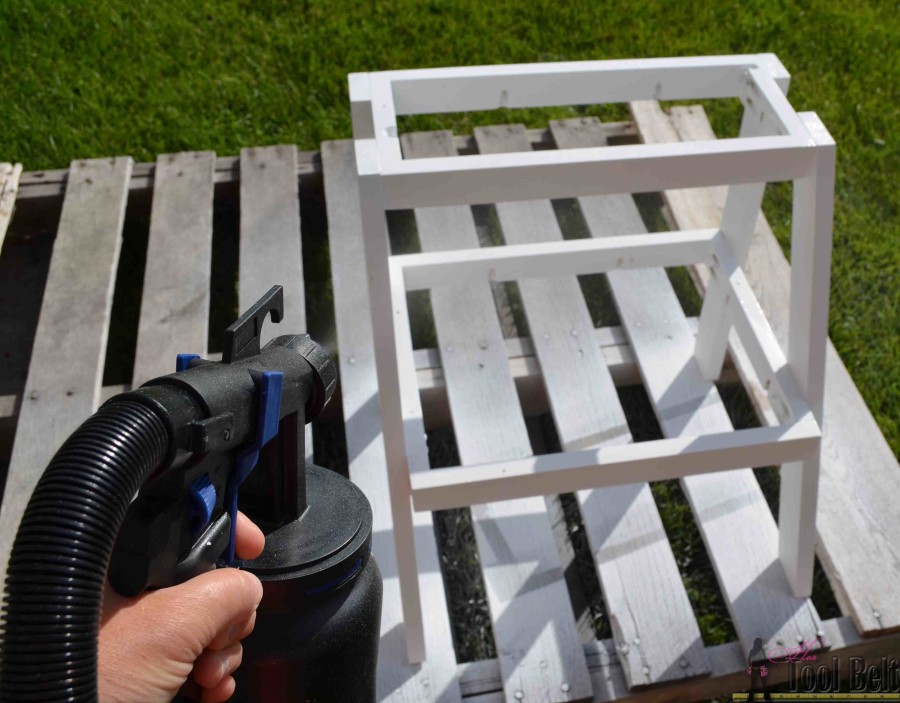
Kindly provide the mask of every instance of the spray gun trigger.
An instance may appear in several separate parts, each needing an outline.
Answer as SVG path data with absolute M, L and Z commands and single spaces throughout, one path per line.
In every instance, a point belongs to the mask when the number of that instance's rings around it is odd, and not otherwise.
M 226 562 L 229 566 L 235 565 L 234 549 L 239 487 L 257 464 L 261 448 L 278 434 L 284 373 L 276 371 L 264 371 L 258 385 L 259 395 L 258 404 L 257 437 L 237 454 L 234 468 L 227 482 L 226 489 L 225 504 L 231 519 L 230 536 L 227 549 Z

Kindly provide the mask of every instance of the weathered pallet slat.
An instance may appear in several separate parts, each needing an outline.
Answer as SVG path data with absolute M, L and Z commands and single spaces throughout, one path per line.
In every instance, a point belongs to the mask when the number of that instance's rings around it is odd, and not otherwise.
M 884 557 L 900 552 L 900 485 L 897 481 L 898 463 L 830 340 L 827 345 L 820 497 L 817 519 L 819 542 L 816 549 L 843 612 L 852 618 L 861 632 L 868 634 L 900 628 L 900 603 L 896 596 L 900 572 L 900 561 Z M 745 271 L 783 349 L 787 346 L 790 267 L 764 216 L 759 215 Z M 719 219 L 725 196 L 724 187 L 706 190 L 707 202 L 697 198 L 685 203 L 671 202 L 672 213 L 679 225 L 692 211 L 696 222 L 711 223 Z M 671 120 L 681 140 L 716 139 L 701 107 L 674 108 Z M 639 129 L 649 131 L 657 124 L 667 124 L 665 113 L 651 105 L 634 113 Z M 747 363 L 737 363 L 746 381 L 752 371 Z M 775 417 L 761 406 L 761 417 L 772 425 Z M 694 278 L 702 290 L 707 278 L 702 271 Z M 761 394 L 751 394 L 753 400 L 761 399 Z
M 261 336 L 261 346 L 279 335 L 303 333 L 307 331 L 301 241 L 299 191 L 297 169 L 297 151 L 295 145 L 279 145 L 266 147 L 242 149 L 240 160 L 239 311 L 246 311 L 274 285 L 283 285 L 284 315 L 279 324 L 264 324 Z M 312 460 L 312 424 L 305 424 L 305 447 L 308 461 Z
M 681 482 L 706 546 L 742 647 L 748 655 L 757 636 L 763 640 L 765 651 L 787 643 L 810 641 L 815 649 L 822 624 L 810 599 L 794 597 L 778 558 L 778 529 L 751 469 L 684 477 Z M 608 280 L 625 329 L 640 364 L 642 376 L 662 430 L 667 437 L 688 436 L 733 429 L 715 386 L 703 377 L 693 355 L 694 338 L 671 284 L 662 268 L 631 271 L 610 271 Z M 588 228 L 595 237 L 610 236 L 647 229 L 631 196 L 597 196 L 578 199 Z M 602 146 L 605 142 L 595 119 L 571 123 L 573 135 L 567 146 Z
M 460 701 L 456 662 L 431 513 L 420 513 L 415 516 L 416 552 L 424 612 L 427 659 L 422 665 L 408 665 L 389 502 L 390 498 L 378 400 L 378 395 L 354 152 L 352 141 L 323 142 L 322 151 L 338 342 L 341 385 L 351 479 L 364 491 L 373 506 L 374 520 L 373 553 L 382 572 L 384 583 L 379 659 L 377 701 L 396 703 L 452 703 Z
M 506 700 L 514 703 L 527 693 L 529 701 L 579 701 L 591 695 L 590 682 L 544 500 L 540 497 L 472 506 L 471 512 L 492 618 Z M 460 458 L 464 465 L 531 456 L 532 449 L 508 364 L 494 299 L 489 283 L 431 290 L 431 302 Z M 479 243 L 470 207 L 461 206 L 415 210 L 415 215 L 422 252 L 479 247 Z M 411 158 L 457 155 L 450 131 L 404 136 L 404 156 Z
M 98 407 L 114 288 L 132 160 L 127 157 L 72 162 L 67 188 L 44 293 L 0 515 L 0 583 L 4 583 L 8 558 L 19 522 L 36 483 L 59 446 Z
M 75 162 L 68 172 L 22 175 L 31 198 L 66 193 L 25 389 L 0 398 L 0 418 L 20 417 L 0 523 L 0 557 L 4 568 L 15 527 L 35 479 L 61 441 L 108 396 L 127 387 L 99 388 L 126 197 L 130 191 L 156 187 L 142 324 L 146 310 L 192 320 L 202 344 L 159 335 L 167 323 L 147 321 L 148 334 L 138 342 L 138 357 L 160 357 L 160 370 L 149 370 L 135 381 L 172 370 L 176 351 L 205 351 L 208 314 L 200 316 L 176 265 L 206 268 L 203 284 L 208 299 L 213 184 L 241 180 L 241 307 L 275 283 L 285 284 L 294 275 L 295 293 L 286 292 L 286 312 L 303 311 L 297 175 L 320 179 L 323 167 L 316 157 L 287 146 L 245 150 L 239 158 L 171 154 L 172 169 L 161 163 L 134 166 L 128 158 Z M 676 676 L 661 686 L 635 687 L 635 661 L 620 656 L 624 637 L 586 644 L 579 658 L 586 660 L 594 700 L 664 701 L 707 698 L 746 688 L 746 641 L 783 619 L 770 636 L 792 646 L 797 634 L 818 626 L 841 668 L 847 670 L 849 656 L 874 658 L 897 651 L 900 634 L 860 638 L 900 627 L 900 608 L 893 597 L 899 567 L 883 555 L 895 553 L 900 529 L 900 495 L 893 479 L 898 465 L 836 353 L 829 344 L 818 551 L 846 617 L 821 622 L 807 600 L 784 601 L 777 558 L 768 558 L 769 569 L 754 552 L 772 556 L 771 517 L 749 472 L 731 472 L 748 474 L 750 483 L 707 491 L 702 475 L 685 480 L 685 490 L 696 512 L 742 641 L 700 649 L 711 676 Z M 428 659 L 422 666 L 407 665 L 377 396 L 352 142 L 324 143 L 323 148 L 342 383 L 351 476 L 372 499 L 375 510 L 375 554 L 386 578 L 378 699 L 382 701 L 501 703 L 517 690 L 500 659 L 456 665 L 431 515 L 416 516 L 416 538 L 427 633 Z M 629 344 L 621 328 L 591 330 L 591 343 L 619 385 L 636 381 L 635 353 L 645 366 L 662 365 L 664 374 L 651 374 L 651 395 L 666 432 L 702 424 L 705 431 L 727 423 L 713 391 L 697 382 L 689 363 L 676 380 L 670 372 L 693 348 L 697 322 L 672 315 L 662 334 L 674 332 L 675 340 L 647 339 L 635 323 L 659 329 L 660 319 L 636 318 L 622 309 Z M 455 331 L 454 359 L 471 368 L 483 354 L 500 372 L 507 395 L 513 379 L 526 412 L 547 411 L 540 349 L 528 338 L 489 340 L 488 350 L 463 347 L 472 341 Z M 763 217 L 759 217 L 747 267 L 749 278 L 783 345 L 786 333 L 788 265 Z M 416 367 L 427 419 L 449 420 L 447 407 L 475 397 L 491 402 L 492 384 L 474 388 L 455 368 L 445 348 L 416 351 Z M 652 102 L 632 106 L 643 140 L 714 139 L 701 108 L 674 108 L 670 119 Z M 720 224 L 725 188 L 675 190 L 664 194 L 668 210 L 679 229 L 699 229 Z M 626 533 L 637 535 L 635 557 L 668 545 L 661 528 L 619 519 L 605 508 L 600 515 L 618 521 L 594 558 L 623 560 L 614 550 Z M 605 198 L 584 198 L 580 204 L 590 224 L 619 222 L 623 231 L 633 231 L 633 204 L 627 196 L 618 205 Z M 731 354 L 763 421 L 772 425 L 775 416 L 733 332 Z M 660 316 L 675 309 L 670 293 L 629 284 L 613 288 L 626 304 L 650 306 Z M 551 148 L 551 130 L 562 147 L 561 135 L 573 122 L 530 131 L 526 148 Z M 455 297 L 457 312 L 486 308 L 483 295 L 465 291 Z M 457 234 L 468 227 L 434 213 L 439 221 L 432 229 Z M 475 152 L 476 137 L 453 137 L 455 152 Z M 788 667 L 772 666 L 769 683 L 786 681 Z M 606 201 L 601 219 L 588 217 L 591 200 Z M 709 273 L 699 265 L 691 273 L 702 292 Z M 0 241 L 8 213 L 0 183 Z M 531 681 L 520 682 L 524 701 L 533 700 Z M 63 368 L 58 363 L 59 350 L 76 349 Z M 641 612 L 668 612 L 642 598 Z M 630 125 L 612 130 L 618 137 L 638 134 Z M 590 502 L 581 501 L 586 526 L 590 531 Z M 477 327 L 494 329 L 496 320 L 478 318 Z M 658 638 L 662 650 L 673 648 L 670 634 Z M 471 421 L 477 411 L 469 408 L 453 413 Z M 500 627 L 532 627 L 500 618 Z M 612 280 L 626 281 L 631 272 L 616 272 Z M 81 301 L 74 320 L 70 300 Z M 484 429 L 469 425 L 466 437 Z M 569 435 L 556 417 L 562 440 Z M 269 325 L 269 334 L 289 330 Z M 642 497 L 625 512 L 631 517 Z M 597 139 L 596 123 L 587 130 Z
M 565 450 L 575 450 L 600 443 L 628 443 L 631 439 L 624 413 L 615 398 L 615 390 L 597 346 L 583 342 L 591 337 L 594 327 L 576 276 L 562 278 L 520 280 L 518 284 L 534 345 L 548 389 L 561 442 Z M 496 203 L 497 214 L 506 244 L 523 244 L 547 241 L 562 241 L 563 237 L 549 200 Z M 474 130 L 480 154 L 491 154 L 530 150 L 524 127 L 520 124 L 478 128 Z
M 18 199 L 30 199 L 59 197 L 63 194 L 68 171 L 64 169 L 28 172 L 22 174 Z M 321 176 L 322 169 L 318 151 L 297 151 L 297 175 L 308 177 L 310 184 L 314 184 L 318 191 L 321 187 L 321 181 L 310 177 Z M 235 182 L 239 180 L 238 168 L 241 157 L 229 156 L 220 156 L 216 158 L 215 175 L 215 184 Z M 131 192 L 152 189 L 155 163 L 138 163 L 134 165 L 130 186 Z M 634 140 L 637 134 L 632 121 L 603 123 L 608 138 L 622 140 Z M 549 131 L 545 129 L 529 129 L 529 138 L 537 148 L 546 148 L 549 144 Z M 454 135 L 454 142 L 461 152 L 474 151 L 474 138 L 470 135 Z
M 274 285 L 283 285 L 284 315 L 279 325 L 264 325 L 261 339 L 261 346 L 280 334 L 306 332 L 306 319 L 301 242 L 296 148 L 293 144 L 266 147 L 242 149 L 240 159 L 240 205 L 239 310 L 246 310 Z
M 577 495 L 627 682 L 633 687 L 708 673 L 699 630 L 648 484 L 643 483 L 599 490 L 578 491 Z M 584 343 L 592 337 L 593 325 L 580 287 L 575 277 L 519 280 L 524 310 L 540 364 L 562 448 L 575 449 L 590 445 L 612 445 L 630 442 L 632 438 L 611 377 L 596 346 Z M 510 244 L 563 240 L 550 201 L 496 204 L 505 241 Z M 476 139 L 482 153 L 530 150 L 522 125 L 475 129 Z M 561 137 L 550 127 L 556 139 Z
M 135 388 L 148 380 L 174 371 L 176 353 L 195 353 L 205 357 L 207 349 L 210 289 L 214 152 L 183 152 L 161 155 L 157 158 L 145 273 L 132 384 Z
M 513 337 L 504 340 L 511 373 L 516 383 L 525 416 L 537 415 L 548 412 L 549 408 L 539 366 L 530 338 Z M 451 424 L 439 351 L 433 347 L 414 351 L 419 389 L 426 412 L 425 418 L 427 430 Z M 595 328 L 594 336 L 617 387 L 640 384 L 640 379 L 636 363 L 621 327 L 609 327 Z M 0 420 L 15 418 L 18 413 L 18 395 L 2 395 L 0 399 Z M 107 399 L 130 388 L 127 384 L 104 385 L 101 391 L 101 403 Z M 733 366 L 726 365 L 722 378 L 722 382 L 736 382 L 740 380 Z M 330 414 L 340 407 L 340 398 L 336 397 L 325 408 L 323 418 L 331 418 Z M 696 331 L 697 319 L 692 317 L 687 319 L 692 328 Z M 206 358 L 217 360 L 221 358 L 220 354 L 209 353 Z
M 677 681 L 664 686 L 629 690 L 612 640 L 603 640 L 585 644 L 585 651 L 594 687 L 594 703 L 617 701 L 632 703 L 670 703 L 674 701 L 707 700 L 728 695 L 736 691 L 746 690 L 749 684 L 746 658 L 739 641 L 706 647 L 706 655 L 711 667 L 711 676 Z M 900 646 L 900 634 L 864 638 L 859 634 L 850 618 L 840 617 L 822 622 L 825 638 L 834 645 L 828 656 L 828 665 L 839 672 L 848 672 L 861 661 L 877 660 L 887 652 L 895 652 Z M 467 703 L 502 703 L 499 667 L 496 660 L 487 660 L 460 665 L 460 684 Z M 793 665 L 776 664 L 769 667 L 768 685 L 775 686 L 797 680 Z
M 0 251 L 3 244 L 8 226 L 12 216 L 22 170 L 22 164 L 0 163 Z

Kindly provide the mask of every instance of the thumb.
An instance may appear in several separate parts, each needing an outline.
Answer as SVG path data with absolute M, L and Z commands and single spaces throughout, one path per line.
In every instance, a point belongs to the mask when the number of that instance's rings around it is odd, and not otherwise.
M 150 622 L 165 623 L 164 628 L 170 638 L 170 644 L 180 650 L 171 652 L 172 657 L 178 659 L 188 656 L 195 660 L 215 639 L 217 635 L 232 626 L 242 627 L 254 613 L 263 595 L 262 585 L 256 576 L 248 572 L 232 568 L 216 569 L 193 578 L 185 583 L 148 594 L 142 603 Z

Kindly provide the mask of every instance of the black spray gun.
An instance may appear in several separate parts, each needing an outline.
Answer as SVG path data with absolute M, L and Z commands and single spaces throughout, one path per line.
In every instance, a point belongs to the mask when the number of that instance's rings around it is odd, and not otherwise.
M 116 591 L 126 596 L 179 583 L 217 566 L 243 566 L 257 575 L 265 586 L 254 633 L 244 641 L 243 663 L 236 675 L 238 700 L 281 701 L 373 701 L 381 602 L 381 578 L 371 552 L 372 512 L 364 494 L 341 475 L 306 462 L 304 426 L 320 413 L 336 387 L 336 370 L 326 352 L 306 335 L 280 335 L 260 350 L 260 331 L 268 315 L 277 323 L 283 315 L 283 290 L 277 285 L 226 330 L 222 362 L 208 361 L 191 354 L 178 355 L 176 373 L 152 380 L 139 389 L 112 398 L 65 442 L 44 473 L 26 509 L 11 555 L 7 575 L 0 690 L 2 701 L 96 701 L 97 637 L 104 575 Z M 266 533 L 266 548 L 259 558 L 238 565 L 234 553 L 236 514 L 239 508 Z

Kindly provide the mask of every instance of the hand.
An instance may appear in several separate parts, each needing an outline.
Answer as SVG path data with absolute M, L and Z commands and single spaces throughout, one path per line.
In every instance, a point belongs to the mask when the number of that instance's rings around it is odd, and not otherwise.
M 208 572 L 179 585 L 145 593 L 134 598 L 124 598 L 106 587 L 99 641 L 99 661 L 98 674 L 99 700 L 105 703 L 169 703 L 190 675 L 203 703 L 222 703 L 234 693 L 235 682 L 231 675 L 241 662 L 242 650 L 240 640 L 252 632 L 255 623 L 256 609 L 262 597 L 262 584 L 252 573 L 225 567 Z M 253 559 L 262 552 L 265 539 L 259 528 L 239 512 L 236 527 L 236 554 L 240 559 Z

